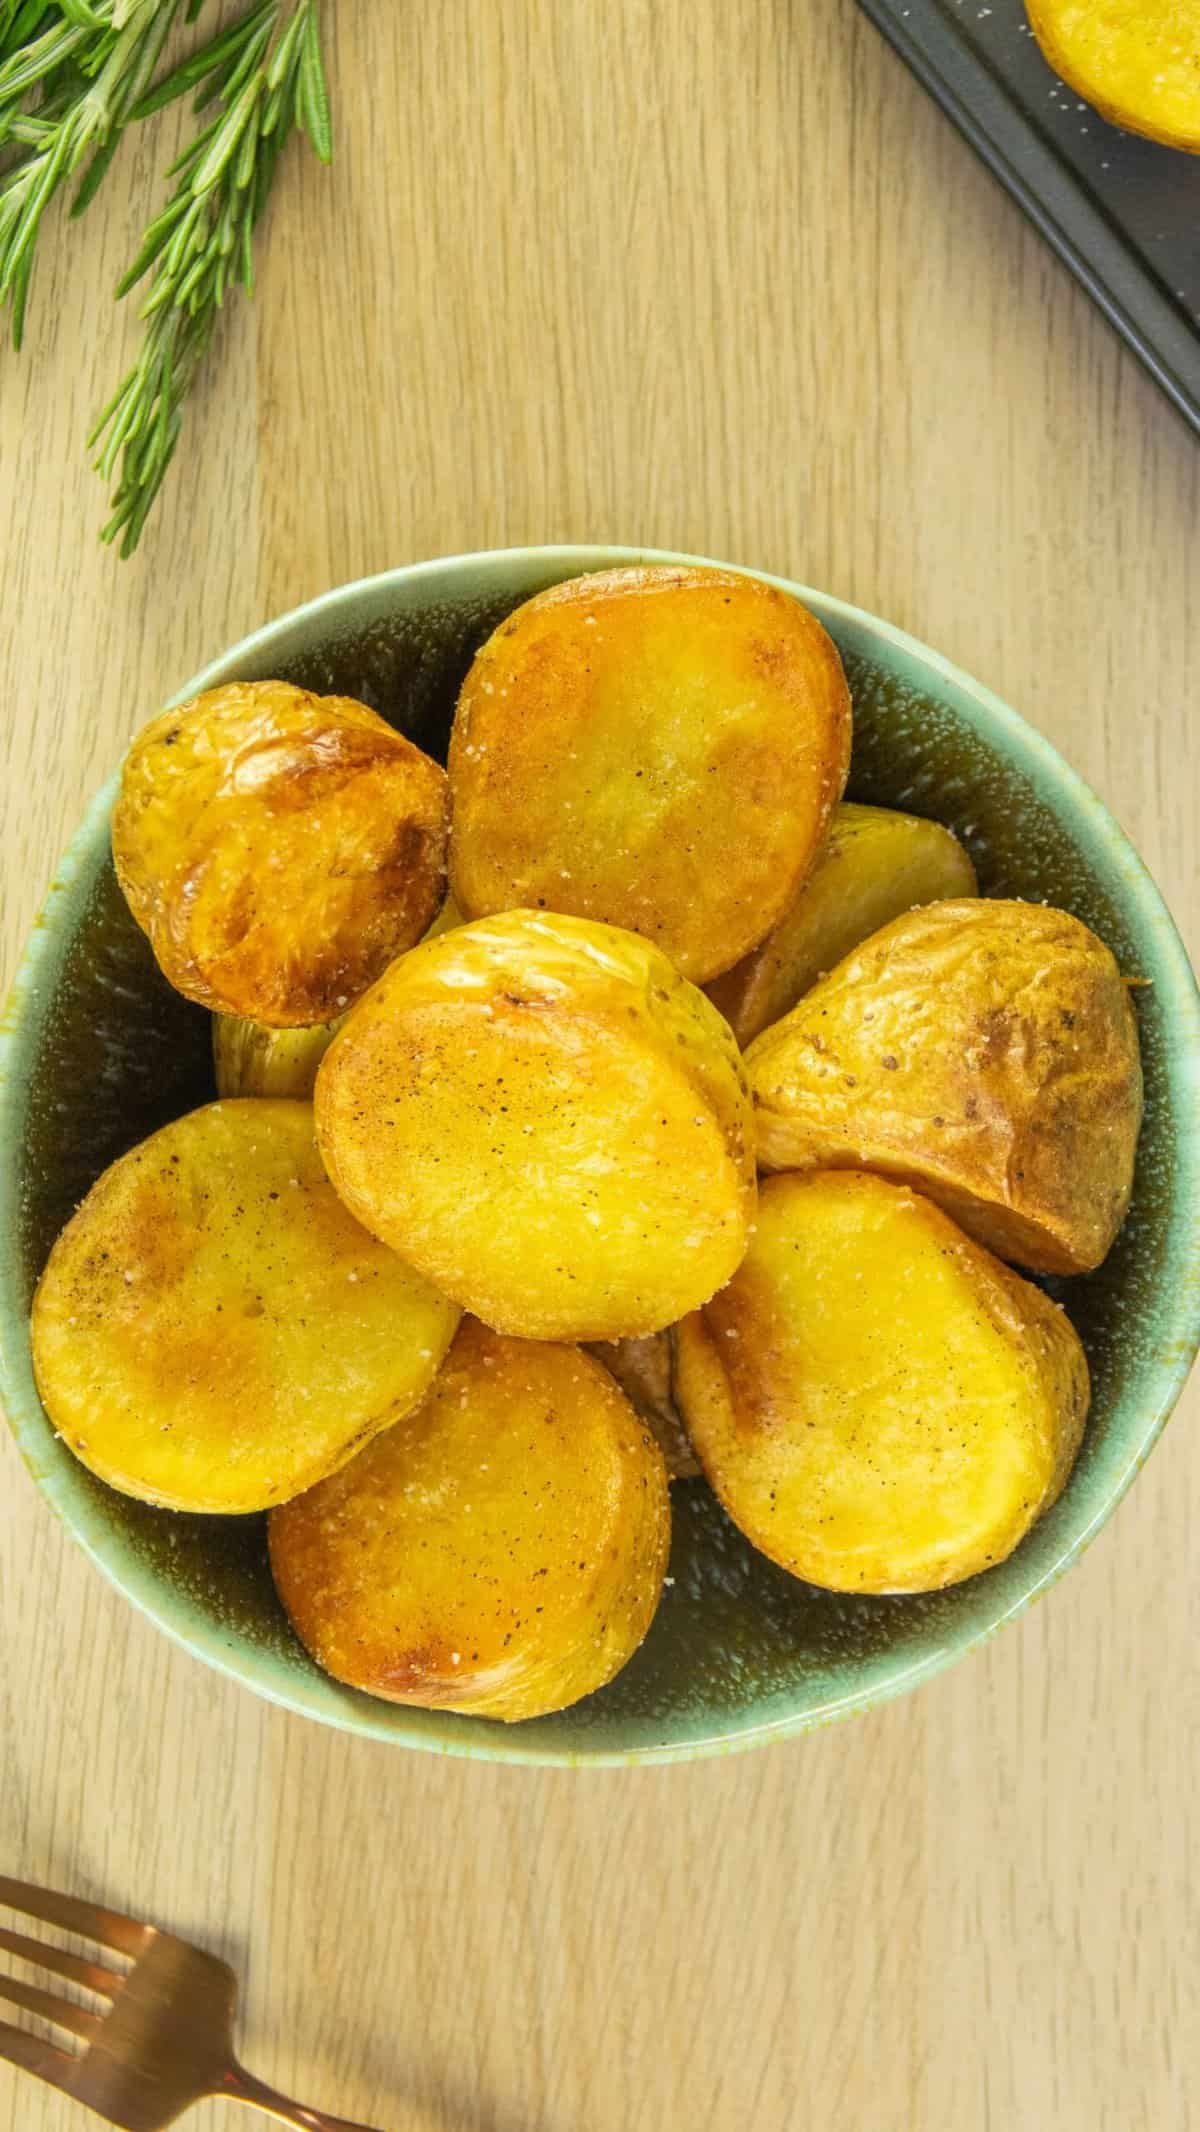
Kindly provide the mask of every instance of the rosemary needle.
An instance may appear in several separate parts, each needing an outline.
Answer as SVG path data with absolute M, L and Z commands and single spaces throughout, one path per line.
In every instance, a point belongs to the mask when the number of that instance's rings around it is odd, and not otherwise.
M 146 330 L 138 358 L 93 427 L 88 441 L 99 473 L 115 483 L 110 516 L 102 537 L 133 553 L 180 435 L 182 405 L 213 336 L 219 311 L 231 286 L 253 289 L 253 231 L 266 205 L 279 156 L 294 129 L 305 131 L 322 162 L 331 155 L 329 100 L 320 47 L 317 0 L 255 0 L 168 73 L 156 75 L 166 40 L 178 21 L 192 23 L 203 13 L 207 0 L 0 0 L 0 304 L 9 301 L 14 344 L 20 346 L 37 238 L 45 210 L 61 186 L 85 164 L 71 212 L 82 213 L 102 183 L 124 131 L 177 99 L 191 94 L 199 129 L 167 173 L 174 189 L 150 225 L 117 293 L 121 296 L 150 277 L 141 308 Z
M 59 188 L 89 155 L 98 158 L 101 175 L 137 102 L 148 85 L 184 0 L 73 0 L 51 8 L 34 0 L 0 0 L 0 257 L 0 302 L 10 301 L 14 345 L 20 347 L 35 246 L 43 214 Z M 89 172 L 82 189 L 89 199 L 99 180 Z
M 149 109 L 194 86 L 200 110 L 215 102 L 216 111 L 172 168 L 176 191 L 148 230 L 118 293 L 151 276 L 142 308 L 147 330 L 137 360 L 88 437 L 101 475 L 116 479 L 104 540 L 120 539 L 122 555 L 132 554 L 176 448 L 183 403 L 208 347 L 228 288 L 235 281 L 253 292 L 253 230 L 266 204 L 279 155 L 293 127 L 303 125 L 322 161 L 331 155 L 327 95 L 317 33 L 315 0 L 299 0 L 283 23 L 277 0 L 263 0 L 202 54 L 196 55 L 147 95 Z

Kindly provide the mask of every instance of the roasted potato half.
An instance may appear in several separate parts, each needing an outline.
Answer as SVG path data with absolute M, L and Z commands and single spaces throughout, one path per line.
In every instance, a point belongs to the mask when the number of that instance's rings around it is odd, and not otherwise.
M 1075 917 L 1036 903 L 963 899 L 938 903 L 902 916 L 867 940 L 751 1046 L 746 1064 L 755 1103 L 760 1163 L 769 1171 L 840 1166 L 884 1172 L 930 1195 L 971 1235 L 1002 1257 L 1043 1272 L 1077 1273 L 1099 1265 L 1117 1233 L 1129 1202 L 1143 1099 L 1138 1037 L 1126 987 L 1108 948 Z
M 346 698 L 320 697 L 278 681 L 224 685 L 152 720 L 129 749 L 113 819 L 113 856 L 124 893 L 169 982 L 201 1005 L 280 1028 L 334 1021 L 431 922 L 443 894 L 448 798 L 443 770 L 364 705 Z
M 588 1350 L 607 1368 L 656 1439 L 663 1454 L 670 1480 L 698 1475 L 700 1470 L 672 1392 L 672 1348 L 670 1332 L 664 1331 L 645 1338 L 593 1343 Z
M 734 1521 L 761 1551 L 807 1582 L 841 1591 L 908 1593 L 940 1589 L 1001 1562 L 1061 1492 L 1080 1444 L 1089 1398 L 1087 1363 L 1075 1331 L 1058 1305 L 966 1236 L 938 1208 L 903 1186 L 861 1173 L 817 1172 L 767 1181 L 750 1252 L 728 1286 L 676 1331 L 676 1388 L 691 1438 L 714 1490 Z
M 350 1685 L 393 1701 L 516 1721 L 562 1709 L 610 1681 L 642 1642 L 659 1601 L 669 1546 L 669 1504 L 665 1468 L 658 1447 L 605 1371 L 577 1348 L 506 1339 L 467 1319 L 426 1401 L 331 1478 L 271 1515 L 269 1552 L 279 1595 L 302 1642 L 323 1668 Z
M 424 1396 L 457 1327 L 459 1310 L 353 1220 L 326 1179 L 315 1144 L 311 1106 L 295 1101 L 262 1099 L 216 1103 L 174 1120 L 104 1172 L 58 1239 L 36 1292 L 32 1314 L 33 1358 L 41 1399 L 54 1426 L 85 1465 L 120 1491 L 174 1509 L 222 1514 L 258 1511 L 311 1486 Z
M 947 898 L 974 896 L 977 885 L 973 865 L 956 836 L 936 822 L 882 808 L 846 803 L 836 809 L 830 832 L 810 874 L 785 913 L 762 942 L 742 961 L 705 988 L 744 1049 L 764 1029 L 787 1013 L 818 978 L 878 928 L 913 907 Z
M 1065 82 L 1115 124 L 1175 148 L 1200 153 L 1200 0 L 1027 0 L 1030 23 L 1049 63 Z
M 336 1021 L 318 1021 L 311 1030 L 269 1030 L 263 1021 L 245 1021 L 241 1015 L 213 1015 L 213 1066 L 217 1080 L 217 1096 L 312 1096 L 319 1067 L 345 1018 L 340 1014 Z M 463 923 L 463 914 L 450 894 L 424 936 L 429 941 Z
M 312 1097 L 318 1067 L 344 1017 L 308 1028 L 278 1029 L 236 1016 L 215 1015 L 213 1027 L 214 1068 L 218 1094 L 223 1097 L 254 1096 L 291 1096 L 303 1099 Z M 423 938 L 432 939 L 464 922 L 453 898 L 448 896 Z
M 458 903 L 470 918 L 523 906 L 556 910 L 629 928 L 653 940 L 686 976 L 699 983 L 736 963 L 783 914 L 812 863 L 846 779 L 851 733 L 850 700 L 837 651 L 824 629 L 797 600 L 754 579 L 714 568 L 622 568 L 559 585 L 522 605 L 478 653 L 461 691 L 448 760 L 454 807 L 450 874 Z
M 721 1286 L 743 1254 L 755 1191 L 751 1117 L 736 1047 L 717 1010 L 653 946 L 633 934 L 555 914 L 516 911 L 444 934 L 399 959 L 347 1019 L 318 1070 L 316 1125 L 327 1171 L 351 1212 L 446 1292 L 499 1332 L 546 1340 L 610 1340 L 662 1329 Z

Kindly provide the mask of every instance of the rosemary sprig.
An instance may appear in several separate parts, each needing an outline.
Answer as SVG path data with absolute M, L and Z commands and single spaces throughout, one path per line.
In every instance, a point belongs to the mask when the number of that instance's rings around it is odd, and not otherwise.
M 316 0 L 298 0 L 283 23 L 278 0 L 261 0 L 238 22 L 150 91 L 140 108 L 143 114 L 195 87 L 198 113 L 215 102 L 218 110 L 170 168 L 177 187 L 147 231 L 138 254 L 118 289 L 120 296 L 151 274 L 142 312 L 148 326 L 138 358 L 89 436 L 99 473 L 110 479 L 121 463 L 104 540 L 120 538 L 123 556 L 133 551 L 176 448 L 181 424 L 181 406 L 210 342 L 227 289 L 236 281 L 253 293 L 253 232 L 267 202 L 278 158 L 293 126 L 302 125 L 322 161 L 331 157 L 328 96 L 320 53 Z
M 102 536 L 132 554 L 176 448 L 184 400 L 211 341 L 226 292 L 236 284 L 253 290 L 253 232 L 267 202 L 278 159 L 292 130 L 303 129 L 323 162 L 331 156 L 329 101 L 321 55 L 317 0 L 251 0 L 245 11 L 166 74 L 155 78 L 164 45 L 176 21 L 195 22 L 208 0 L 0 0 L 0 303 L 9 302 L 14 343 L 20 347 L 36 243 L 45 210 L 63 183 L 84 165 L 71 213 L 82 214 L 100 186 L 126 129 L 187 94 L 203 124 L 166 174 L 175 184 L 117 291 L 121 296 L 150 276 L 141 310 L 147 329 L 138 359 L 96 422 L 88 440 L 101 475 L 115 482 L 111 515 Z
M 21 346 L 34 250 L 43 215 L 57 191 L 90 154 L 94 160 L 81 188 L 80 207 L 91 198 L 136 104 L 148 86 L 183 0 L 62 0 L 50 7 L 33 0 L 5 0 L 5 16 L 0 16 L 0 153 L 8 152 L 0 176 L 0 303 L 10 302 L 13 346 Z

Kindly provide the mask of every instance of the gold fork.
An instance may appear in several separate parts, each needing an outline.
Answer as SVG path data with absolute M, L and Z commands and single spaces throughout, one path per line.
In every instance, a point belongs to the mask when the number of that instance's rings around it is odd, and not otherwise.
M 0 2057 L 60 2089 L 124 2132 L 161 2132 L 193 2103 L 215 2095 L 242 2102 L 301 2132 L 372 2132 L 372 2128 L 295 2104 L 246 2073 L 237 2063 L 231 2038 L 238 1981 L 227 1964 L 179 1939 L 108 1909 L 0 1875 L 0 1905 L 94 1943 L 121 1959 L 121 1965 L 81 1958 L 45 1941 L 0 1927 L 0 1950 L 82 1988 L 100 2005 L 87 2006 L 0 1972 L 0 1997 L 80 2041 L 82 2050 L 63 2048 L 0 2020 Z

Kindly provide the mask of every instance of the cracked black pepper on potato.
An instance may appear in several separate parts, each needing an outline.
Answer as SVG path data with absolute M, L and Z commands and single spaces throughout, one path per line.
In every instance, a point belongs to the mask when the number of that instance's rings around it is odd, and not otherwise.
M 923 1592 L 956 1583 L 1003 1560 L 1061 1491 L 1079 1446 L 1089 1402 L 1088 1370 L 1081 1345 L 1062 1308 L 967 1237 L 940 1210 L 908 1188 L 871 1175 L 838 1171 L 772 1178 L 763 1187 L 756 1232 L 745 1260 L 726 1289 L 676 1330 L 675 1391 L 702 1467 L 732 1519 L 758 1548 L 799 1578 L 836 1590 L 884 1593 Z
M 332 1190 L 316 1150 L 311 1105 L 293 1100 L 247 1099 L 210 1104 L 163 1127 L 106 1170 L 58 1238 L 32 1305 L 33 1354 L 39 1392 L 54 1424 L 83 1462 L 114 1488 L 170 1509 L 238 1515 L 266 1508 L 308 1487 L 424 1395 L 456 1330 L 459 1310 L 357 1223 Z
M 468 1317 L 424 1403 L 330 1479 L 273 1514 L 268 1530 L 276 1586 L 299 1637 L 334 1677 L 386 1699 L 515 1721 L 566 1707 L 609 1681 L 642 1642 L 658 1605 L 669 1549 L 670 1517 L 666 1470 L 658 1445 L 606 1371 L 576 1347 L 505 1339 Z
M 1143 1091 L 1129 978 L 1081 920 L 1038 904 L 979 898 L 969 853 L 944 824 L 841 800 L 849 756 L 850 702 L 833 642 L 793 596 L 723 569 L 667 566 L 608 572 L 557 587 L 518 608 L 485 642 L 463 683 L 447 774 L 365 705 L 272 681 L 232 684 L 153 721 L 132 746 L 113 823 L 117 874 L 170 983 L 213 1009 L 218 1102 L 175 1121 L 107 1170 L 56 1243 L 33 1304 L 34 1363 L 47 1412 L 77 1455 L 110 1484 L 162 1505 L 216 1513 L 270 1508 L 270 1564 L 296 1635 L 335 1678 L 383 1698 L 514 1721 L 563 1709 L 609 1681 L 647 1635 L 664 1583 L 670 1524 L 668 1479 L 701 1473 L 750 1542 L 792 1575 L 836 1591 L 935 1591 L 1003 1561 L 1064 1487 L 1087 1419 L 1088 1364 L 1065 1312 L 1001 1260 L 1059 1274 L 1098 1266 L 1128 1210 Z

